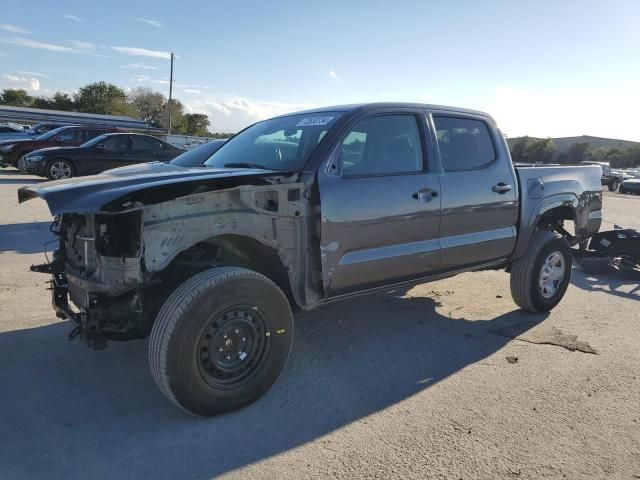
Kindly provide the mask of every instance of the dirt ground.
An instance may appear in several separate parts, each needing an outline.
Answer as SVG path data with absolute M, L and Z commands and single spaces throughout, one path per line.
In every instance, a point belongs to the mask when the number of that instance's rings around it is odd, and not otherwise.
M 528 479 L 640 479 L 640 289 L 637 279 L 614 274 L 590 275 L 574 266 L 572 283 L 562 303 L 548 316 L 519 312 L 510 298 L 508 275 L 502 272 L 471 273 L 405 290 L 338 303 L 296 317 L 295 346 L 285 372 L 265 398 L 240 411 L 211 419 L 194 419 L 174 407 L 158 391 L 148 370 L 146 342 L 111 343 L 108 349 L 95 352 L 76 341 L 67 343 L 68 323 L 57 320 L 52 313 L 44 275 L 28 272 L 29 264 L 43 262 L 42 244 L 48 240 L 49 211 L 40 199 L 17 206 L 16 188 L 38 180 L 0 169 L 0 475 L 1 479 L 206 478 L 210 477 L 299 479 L 303 478 Z M 605 229 L 615 223 L 640 229 L 640 198 L 605 193 Z M 543 342 L 593 348 L 596 355 Z

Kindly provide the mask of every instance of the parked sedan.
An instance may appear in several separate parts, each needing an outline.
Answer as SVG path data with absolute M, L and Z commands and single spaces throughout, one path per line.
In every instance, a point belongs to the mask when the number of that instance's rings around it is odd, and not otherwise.
M 4 140 L 11 139 L 11 140 L 35 138 L 50 131 L 66 125 L 59 123 L 43 122 L 26 129 L 21 128 L 14 131 L 4 131 L 0 130 L 0 140 Z
M 621 185 L 618 192 L 624 194 L 629 193 L 640 194 L 640 179 L 636 178 L 629 178 L 631 179 L 624 180 Z
M 184 167 L 196 167 L 200 166 L 216 151 L 228 140 L 225 139 L 216 139 L 218 140 L 213 140 L 187 151 L 174 159 L 169 163 Z
M 50 147 L 73 146 L 78 146 L 102 134 L 123 131 L 117 128 L 100 126 L 90 126 L 66 126 L 57 128 L 41 135 L 33 139 L 20 139 L 0 141 L 0 165 L 18 167 L 18 162 L 21 157 L 33 151 Z
M 138 163 L 157 161 L 170 161 L 185 151 L 150 135 L 117 133 L 102 135 L 77 147 L 57 148 L 47 148 L 30 153 L 21 159 L 19 167 L 22 172 L 34 174 L 56 180 L 78 176 L 96 174 L 106 170 Z

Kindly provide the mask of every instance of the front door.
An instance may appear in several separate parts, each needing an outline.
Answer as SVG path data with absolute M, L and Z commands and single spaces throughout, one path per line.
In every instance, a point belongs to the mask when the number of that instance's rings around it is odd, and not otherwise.
M 88 173 L 98 173 L 110 169 L 128 165 L 131 152 L 130 135 L 116 134 L 105 138 L 103 142 L 95 147 L 100 152 L 92 153 L 86 162 Z
M 427 152 L 429 143 L 425 134 L 426 124 L 424 114 L 407 109 L 386 112 L 364 117 L 344 133 L 327 164 L 322 166 L 318 174 L 321 200 L 321 256 L 323 283 L 326 296 L 330 297 L 364 289 L 421 277 L 438 268 L 440 263 L 439 231 L 440 215 L 440 186 L 438 173 L 430 172 Z

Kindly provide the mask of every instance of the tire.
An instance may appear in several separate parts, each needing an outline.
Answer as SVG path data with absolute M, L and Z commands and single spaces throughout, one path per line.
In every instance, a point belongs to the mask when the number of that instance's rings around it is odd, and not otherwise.
M 627 193 L 626 190 L 625 190 L 623 185 L 622 184 L 619 188 L 618 192 L 621 194 L 625 194 Z
M 154 380 L 165 396 L 177 406 L 189 413 L 198 416 L 210 416 L 241 408 L 259 399 L 274 383 L 284 368 L 290 352 L 293 338 L 293 318 L 287 298 L 279 287 L 266 277 L 254 271 L 236 267 L 219 267 L 202 272 L 188 279 L 171 294 L 162 307 L 152 328 L 149 345 L 149 363 Z
M 572 258 L 569 244 L 565 238 L 559 237 L 552 232 L 540 230 L 534 233 L 530 241 L 530 246 L 526 254 L 513 263 L 511 271 L 510 286 L 513 299 L 520 308 L 532 312 L 546 312 L 554 308 L 562 299 L 568 287 L 571 275 Z M 552 277 L 543 274 L 543 267 L 551 265 Z M 558 278 L 561 269 L 563 274 Z M 557 265 L 562 264 L 562 269 Z M 550 279 L 554 277 L 558 279 Z
M 62 179 L 71 178 L 75 175 L 75 169 L 73 165 L 69 160 L 63 159 L 52 159 L 47 165 L 45 169 L 45 174 L 48 179 L 53 180 L 58 180 Z
M 608 186 L 608 190 L 612 192 L 614 192 L 618 189 L 619 185 L 619 181 L 616 179 L 612 179 Z

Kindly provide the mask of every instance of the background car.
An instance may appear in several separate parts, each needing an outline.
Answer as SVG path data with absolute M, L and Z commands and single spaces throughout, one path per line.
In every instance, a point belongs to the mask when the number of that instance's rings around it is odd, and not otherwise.
M 21 126 L 13 124 L 1 124 L 0 127 L 0 136 L 1 138 L 3 134 L 9 134 L 22 133 L 25 131 Z
M 623 194 L 632 193 L 636 194 L 640 194 L 640 179 L 636 178 L 631 178 L 623 181 L 619 188 L 619 193 Z
M 17 131 L 5 132 L 0 131 L 0 140 L 15 139 L 22 139 L 35 138 L 50 131 L 65 126 L 69 126 L 60 123 L 48 122 L 42 122 L 26 129 L 20 127 Z
M 49 147 L 78 146 L 100 135 L 111 132 L 121 132 L 122 130 L 116 128 L 100 126 L 65 126 L 50 131 L 33 139 L 21 139 L 0 141 L 0 164 L 4 166 L 11 166 L 18 167 L 18 160 L 23 156 L 33 151 Z
M 196 167 L 201 165 L 228 140 L 224 139 L 217 139 L 206 143 L 185 152 L 174 159 L 169 163 L 184 167 Z
M 48 148 L 35 151 L 25 156 L 21 159 L 19 167 L 22 172 L 44 176 L 50 179 L 61 179 L 94 174 L 111 169 L 139 163 L 172 160 L 185 151 L 155 137 L 141 134 L 116 133 L 101 135 L 77 147 L 57 148 Z
M 612 170 L 608 162 L 590 161 L 582 161 L 581 164 L 599 165 L 602 169 L 601 184 L 607 186 L 609 191 L 615 192 L 618 188 L 622 181 L 622 175 Z

